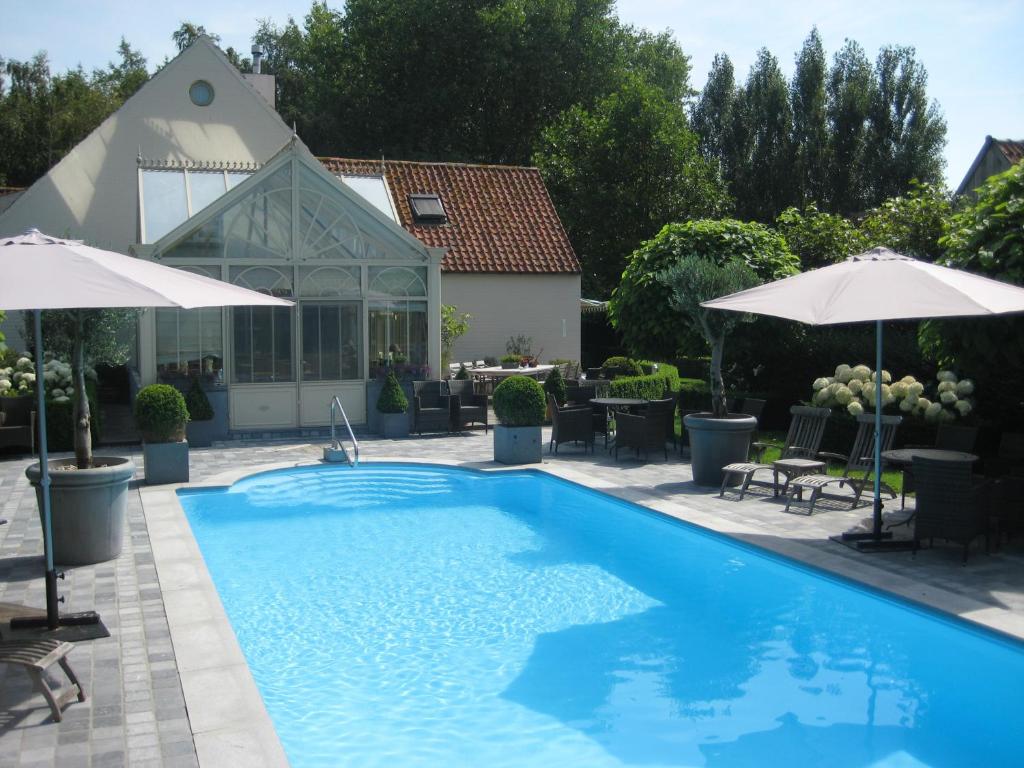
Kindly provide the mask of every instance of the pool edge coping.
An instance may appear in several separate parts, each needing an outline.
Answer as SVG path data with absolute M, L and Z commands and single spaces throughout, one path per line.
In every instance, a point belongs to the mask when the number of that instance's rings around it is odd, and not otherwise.
M 245 659 L 177 495 L 177 490 L 228 487 L 247 477 L 275 470 L 323 466 L 321 461 L 305 460 L 267 463 L 223 472 L 201 482 L 139 488 L 183 694 L 200 767 L 219 766 L 238 759 L 251 766 L 289 766 L 287 757 Z M 654 512 L 699 527 L 895 597 L 1024 641 L 1024 618 L 968 597 L 878 568 L 868 559 L 849 560 L 792 539 L 766 536 L 765 532 L 715 513 L 704 512 L 679 502 L 659 498 L 657 493 L 625 488 L 610 480 L 596 478 L 563 465 L 550 464 L 505 466 L 494 462 L 400 457 L 375 457 L 362 463 L 370 465 L 390 463 L 439 466 L 495 472 L 528 470 L 542 472 L 643 507 Z

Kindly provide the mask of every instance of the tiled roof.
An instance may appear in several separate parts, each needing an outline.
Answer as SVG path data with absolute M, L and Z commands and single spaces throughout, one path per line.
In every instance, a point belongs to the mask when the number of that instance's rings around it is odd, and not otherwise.
M 449 248 L 442 263 L 442 271 L 470 273 L 580 273 L 580 266 L 537 168 L 462 164 L 320 158 L 326 168 L 335 174 L 380 176 L 382 168 L 402 226 L 428 246 Z M 414 224 L 408 196 L 416 194 L 435 194 L 439 196 L 448 218 L 448 224 Z
M 1006 140 L 1002 140 L 994 139 L 993 142 L 1012 166 L 1024 159 L 1024 141 Z

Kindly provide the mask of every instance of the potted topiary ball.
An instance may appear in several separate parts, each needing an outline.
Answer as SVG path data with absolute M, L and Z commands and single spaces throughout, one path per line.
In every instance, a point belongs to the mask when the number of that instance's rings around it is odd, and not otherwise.
M 376 405 L 377 410 L 380 414 L 379 423 L 380 434 L 386 438 L 392 439 L 408 437 L 409 433 L 408 400 L 397 379 L 393 372 L 388 372 Z
M 185 396 L 185 402 L 189 417 L 186 429 L 187 439 L 190 446 L 203 447 L 212 445 L 214 433 L 213 424 L 215 413 L 212 405 L 197 376 L 192 376 L 189 390 Z
M 493 395 L 494 409 L 500 423 L 494 430 L 494 460 L 506 464 L 541 463 L 541 425 L 545 417 L 546 401 L 544 390 L 538 382 L 531 378 L 523 376 L 510 376 L 497 386 Z
M 189 416 L 184 397 L 174 386 L 163 384 L 153 384 L 142 388 L 137 395 L 134 407 L 134 415 L 137 428 L 143 433 L 144 447 L 145 479 L 148 484 L 189 482 L 188 444 L 184 437 Z

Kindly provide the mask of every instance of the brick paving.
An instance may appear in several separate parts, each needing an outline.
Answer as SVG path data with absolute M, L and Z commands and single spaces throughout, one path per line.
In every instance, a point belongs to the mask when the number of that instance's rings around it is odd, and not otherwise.
M 34 693 L 23 669 L 0 664 L 0 768 L 39 766 L 196 766 L 198 762 L 137 482 L 129 494 L 128 523 L 122 555 L 116 561 L 68 570 L 59 588 L 66 600 L 61 611 L 98 610 L 112 634 L 108 639 L 78 643 L 70 658 L 89 695 L 89 701 L 69 706 L 61 723 L 54 723 L 42 697 Z M 854 526 L 870 513 L 866 506 L 853 511 L 832 503 L 812 517 L 784 514 L 779 503 L 762 490 L 741 502 L 692 486 L 688 465 L 676 454 L 666 462 L 615 461 L 598 447 L 594 456 L 565 445 L 556 457 L 544 456 L 546 467 L 567 471 L 585 482 L 654 508 L 672 506 L 672 513 L 705 524 L 717 521 L 743 529 L 739 537 L 826 567 L 1024 637 L 1024 544 L 1011 542 L 989 556 L 976 546 L 966 567 L 961 567 L 959 547 L 937 547 L 912 557 L 909 552 L 865 556 L 829 541 L 828 536 Z M 33 493 L 23 473 L 30 457 L 0 458 L 0 516 L 10 522 L 0 527 L 0 604 L 44 605 L 41 533 Z M 231 442 L 217 447 L 190 451 L 190 472 L 196 483 L 236 469 L 275 463 L 304 463 L 320 460 L 322 443 L 259 439 Z M 390 456 L 439 460 L 480 467 L 493 466 L 491 436 L 477 432 L 394 441 L 361 437 L 363 460 Z M 139 447 L 103 449 L 104 454 L 131 456 L 142 476 L 142 457 Z

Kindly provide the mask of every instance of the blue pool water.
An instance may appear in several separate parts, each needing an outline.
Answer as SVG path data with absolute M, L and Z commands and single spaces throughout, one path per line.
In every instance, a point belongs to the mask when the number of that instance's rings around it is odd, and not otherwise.
M 534 472 L 493 473 L 407 465 L 306 468 L 255 475 L 226 490 L 181 492 L 183 506 L 272 719 L 293 767 L 318 766 L 833 766 L 1021 766 L 1024 747 L 1024 654 L 1020 645 L 869 592 L 592 491 Z

